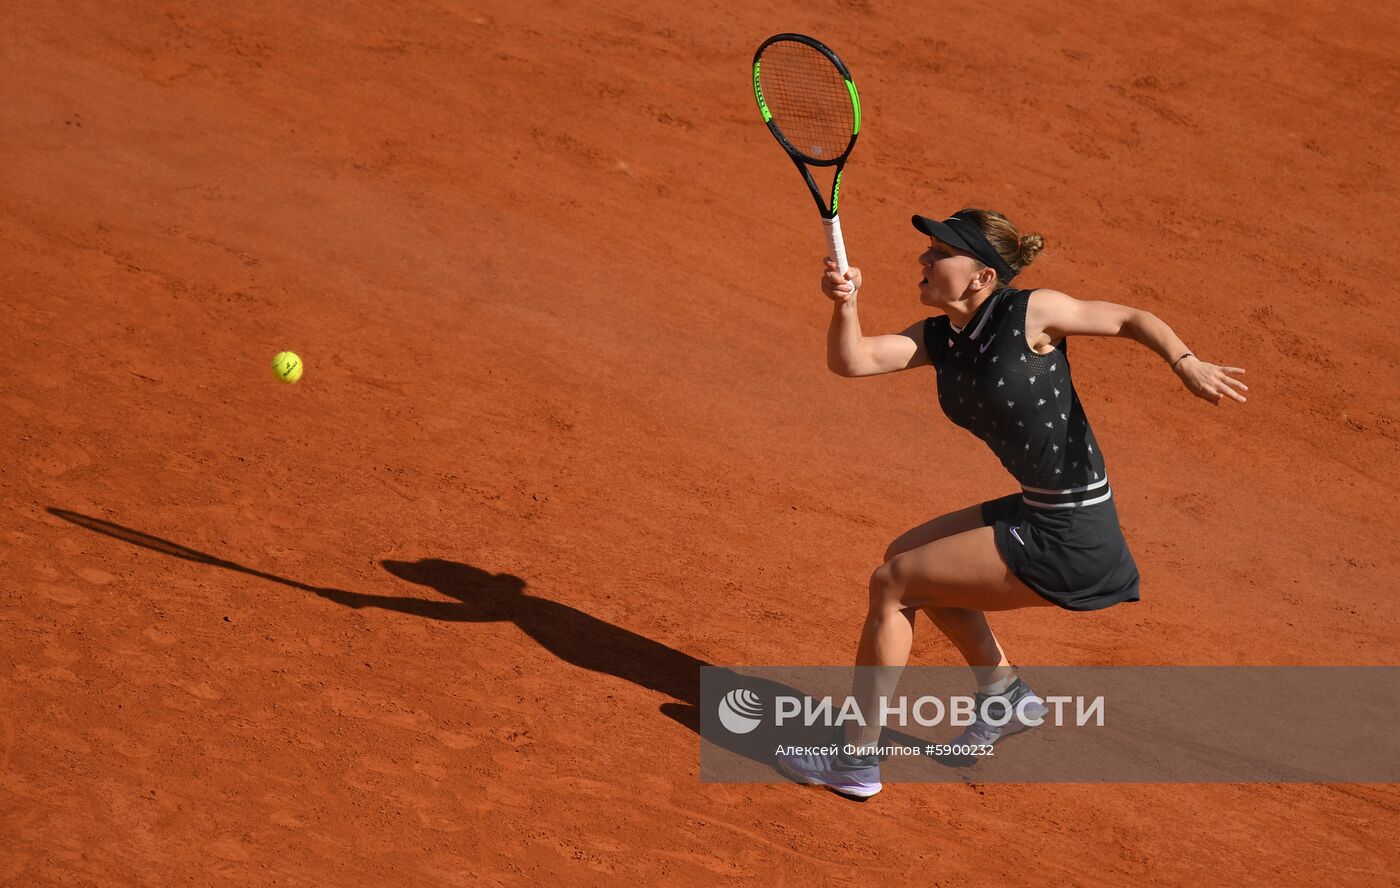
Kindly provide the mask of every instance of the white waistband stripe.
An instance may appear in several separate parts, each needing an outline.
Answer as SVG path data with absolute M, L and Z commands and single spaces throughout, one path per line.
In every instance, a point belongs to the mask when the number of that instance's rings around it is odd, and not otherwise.
M 1036 508 L 1049 509 L 1064 509 L 1088 506 L 1103 502 L 1111 498 L 1111 490 L 1099 496 L 1087 500 L 1065 503 L 1047 503 L 1022 496 L 1023 502 Z

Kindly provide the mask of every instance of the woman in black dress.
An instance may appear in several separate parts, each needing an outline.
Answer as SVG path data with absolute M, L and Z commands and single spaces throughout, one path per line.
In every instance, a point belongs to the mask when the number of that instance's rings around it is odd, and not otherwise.
M 843 277 L 829 258 L 820 285 L 834 304 L 828 335 L 827 366 L 841 376 L 856 377 L 934 366 L 940 407 L 953 422 L 985 441 L 1020 485 L 1020 492 L 939 516 L 895 538 L 870 581 L 869 607 L 855 661 L 858 668 L 854 695 L 863 712 L 876 712 L 879 698 L 892 695 L 909 656 L 917 611 L 923 610 L 966 659 L 978 681 L 978 712 L 989 698 L 1028 716 L 997 727 L 980 718 L 954 743 L 989 744 L 1027 727 L 1043 712 L 1042 702 L 1015 674 L 987 621 L 985 612 L 1047 606 L 1089 611 L 1139 599 L 1139 575 L 1119 526 L 1104 459 L 1071 380 L 1066 338 L 1072 334 L 1131 338 L 1156 352 L 1193 394 L 1218 406 L 1226 398 L 1244 402 L 1243 369 L 1199 361 L 1167 324 L 1149 312 L 1109 302 L 1082 301 L 1051 289 L 1017 290 L 1009 284 L 1043 247 L 1041 235 L 1023 235 L 999 212 L 966 208 L 942 221 L 915 215 L 913 225 L 930 239 L 921 256 L 920 303 L 943 313 L 916 323 L 896 335 L 863 336 L 856 309 L 862 274 L 853 267 Z M 792 777 L 862 798 L 879 792 L 878 726 L 847 728 L 843 753 L 782 758 L 779 765 Z

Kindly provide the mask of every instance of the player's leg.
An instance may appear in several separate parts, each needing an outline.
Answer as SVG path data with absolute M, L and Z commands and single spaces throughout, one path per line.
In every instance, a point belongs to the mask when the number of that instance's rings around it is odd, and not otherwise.
M 867 616 L 857 654 L 857 671 L 854 694 L 863 713 L 879 713 L 879 698 L 892 696 L 911 651 L 915 613 L 922 608 L 939 611 L 938 623 L 971 664 L 980 669 L 989 667 L 993 675 L 1006 659 L 980 612 L 1052 605 L 1013 575 L 996 549 L 992 527 L 982 526 L 931 541 L 895 555 L 872 574 Z M 847 732 L 848 741 L 862 745 L 873 744 L 878 739 L 879 727 L 872 718 L 869 727 Z M 975 615 L 958 614 L 954 611 L 975 611 Z
M 980 504 L 935 518 L 901 535 L 887 548 L 886 563 L 872 576 L 870 604 L 858 654 L 854 693 L 864 713 L 878 714 L 878 697 L 893 695 L 912 643 L 914 617 L 918 609 L 925 609 L 971 663 L 1004 663 L 1004 658 L 979 608 L 967 607 L 969 596 L 977 596 L 979 583 L 985 587 L 976 603 L 994 610 L 1047 603 L 1025 588 L 1031 599 L 1009 584 L 989 528 L 985 526 Z M 823 784 L 848 796 L 867 797 L 881 791 L 878 756 L 849 755 L 841 753 L 779 757 L 779 768 L 801 782 Z M 878 719 L 869 732 L 848 728 L 844 740 L 862 747 L 878 742 Z M 940 606 L 939 589 L 946 589 L 957 606 Z M 903 602 L 905 586 L 910 600 Z M 918 575 L 918 582 L 910 582 L 911 575 Z
M 929 606 L 923 609 L 937 628 L 952 642 L 973 671 L 979 687 L 993 686 L 1011 675 L 1011 667 L 990 627 L 983 611 L 961 608 Z M 982 504 L 971 506 L 938 516 L 905 532 L 890 543 L 882 559 L 887 562 L 899 555 L 942 538 L 985 526 Z
M 979 688 L 995 687 L 1013 674 L 1013 669 L 989 624 L 985 612 L 966 608 L 926 607 L 924 611 L 943 635 L 951 641 L 973 672 Z

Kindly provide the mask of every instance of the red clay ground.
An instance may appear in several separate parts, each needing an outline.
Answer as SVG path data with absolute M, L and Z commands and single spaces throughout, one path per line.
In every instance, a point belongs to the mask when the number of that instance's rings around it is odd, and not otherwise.
M 1144 575 L 1144 602 L 1089 616 L 1034 611 L 996 620 L 1016 662 L 1046 664 L 1396 664 L 1400 411 L 1392 281 L 1398 278 L 1400 10 L 1372 3 L 950 3 L 782 2 L 764 12 L 712 3 L 347 3 L 4 4 L 0 50 L 0 270 L 0 496 L 0 882 L 7 884 L 639 884 L 1282 883 L 1379 884 L 1400 869 L 1396 786 L 897 785 L 866 806 L 789 785 L 701 785 L 692 705 L 698 664 L 846 664 L 864 609 L 864 583 L 887 540 L 914 522 L 1013 489 L 992 456 L 936 412 L 931 371 L 849 382 L 824 370 L 819 225 L 800 183 L 756 118 L 746 68 L 756 42 L 778 29 L 820 33 L 844 53 L 862 87 L 867 126 L 846 180 L 844 215 L 852 259 L 866 270 L 866 331 L 895 330 L 921 317 L 909 213 L 976 204 L 1002 209 L 1050 244 L 1023 281 L 1144 307 L 1167 319 L 1201 356 L 1247 367 L 1250 403 L 1214 408 L 1189 396 L 1154 355 L 1122 341 L 1075 341 L 1075 374 L 1112 468 L 1119 511 Z M 299 387 L 274 383 L 269 359 L 290 347 L 309 365 Z M 925 623 L 915 662 L 955 662 Z

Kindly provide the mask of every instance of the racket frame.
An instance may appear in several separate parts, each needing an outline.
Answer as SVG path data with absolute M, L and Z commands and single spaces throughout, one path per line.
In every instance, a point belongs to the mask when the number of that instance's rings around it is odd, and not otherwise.
M 830 255 L 837 261 L 843 275 L 848 267 L 838 214 L 841 180 L 845 165 L 857 141 L 861 126 L 861 109 L 858 91 L 849 70 L 835 52 L 816 39 L 796 33 L 780 33 L 767 38 L 755 52 L 753 60 L 753 89 L 756 101 L 767 128 L 797 168 L 807 185 L 823 220 Z M 761 57 L 768 46 L 781 41 L 802 43 L 821 52 L 833 65 L 844 81 L 852 103 L 853 117 L 852 134 L 843 151 L 836 157 L 827 159 L 813 158 L 796 148 L 781 131 L 776 123 L 763 95 L 761 79 Z M 835 167 L 831 199 L 827 202 L 810 171 L 809 167 Z

